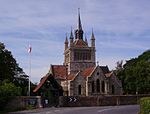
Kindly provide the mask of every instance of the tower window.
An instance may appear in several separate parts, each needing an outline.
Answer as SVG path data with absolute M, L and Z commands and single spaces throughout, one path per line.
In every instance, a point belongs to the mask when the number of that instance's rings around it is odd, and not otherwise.
M 91 60 L 91 52 L 86 50 L 81 50 L 83 51 L 79 50 L 75 50 L 74 53 L 74 60 Z
M 97 72 L 97 76 L 98 75 L 101 73 Z

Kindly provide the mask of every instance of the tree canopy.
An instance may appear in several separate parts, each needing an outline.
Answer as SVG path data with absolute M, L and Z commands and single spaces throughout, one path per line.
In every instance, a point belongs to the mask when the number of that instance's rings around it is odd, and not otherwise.
M 150 93 L 150 50 L 146 51 L 142 54 L 137 57 L 138 58 L 133 58 L 127 61 L 126 62 L 122 67 L 122 68 L 117 67 L 116 70 L 116 74 L 121 81 L 122 79 L 122 83 L 125 94 L 136 94 L 134 93 L 145 94 Z
M 14 84 L 16 85 L 14 86 L 21 87 L 22 89 L 22 95 L 26 95 L 27 91 L 28 81 L 28 76 L 24 73 L 22 68 L 20 68 L 15 59 L 11 53 L 11 51 L 9 51 L 6 49 L 4 44 L 0 42 L 0 81 L 1 83 L 6 80 Z

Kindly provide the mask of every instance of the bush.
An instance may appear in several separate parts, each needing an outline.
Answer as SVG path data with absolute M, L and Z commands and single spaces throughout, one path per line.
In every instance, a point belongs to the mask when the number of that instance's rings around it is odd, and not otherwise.
M 6 105 L 7 105 L 8 101 L 9 101 L 15 96 L 17 96 L 21 94 L 21 88 L 17 87 L 12 83 L 10 83 L 3 81 L 5 82 L 1 82 L 0 85 L 0 110 L 3 110 Z
M 140 101 L 140 114 L 150 114 L 150 97 L 144 97 L 146 98 L 142 98 Z

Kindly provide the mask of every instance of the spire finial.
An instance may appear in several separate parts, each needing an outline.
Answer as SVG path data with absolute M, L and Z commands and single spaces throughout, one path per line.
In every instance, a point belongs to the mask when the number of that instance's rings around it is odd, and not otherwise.
M 82 30 L 82 26 L 80 16 L 80 8 L 78 8 L 78 30 Z

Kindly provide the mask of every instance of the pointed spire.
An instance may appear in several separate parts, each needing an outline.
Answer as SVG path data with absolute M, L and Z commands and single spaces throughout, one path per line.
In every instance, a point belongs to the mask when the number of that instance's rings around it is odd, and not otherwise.
M 70 39 L 74 39 L 72 30 L 72 26 L 71 28 Z
M 75 39 L 82 39 L 83 41 L 83 33 L 81 21 L 80 16 L 80 11 L 78 7 L 78 22 L 77 29 L 75 31 Z
M 95 47 L 95 39 L 93 31 L 93 29 L 92 29 L 91 42 L 91 47 Z
M 85 41 L 88 45 L 87 37 L 86 39 L 86 32 L 85 34 Z
M 68 43 L 67 32 L 66 34 L 65 45 L 65 51 L 68 47 Z
M 78 8 L 78 30 L 82 30 L 82 26 L 80 16 L 80 8 Z
M 95 37 L 93 31 L 93 27 L 92 29 L 92 33 L 91 40 L 95 40 Z
M 68 42 L 67 32 L 66 35 L 65 43 L 69 43 Z
M 72 31 L 72 27 L 71 27 L 70 40 L 70 47 L 74 46 L 73 45 L 74 38 L 73 35 Z

